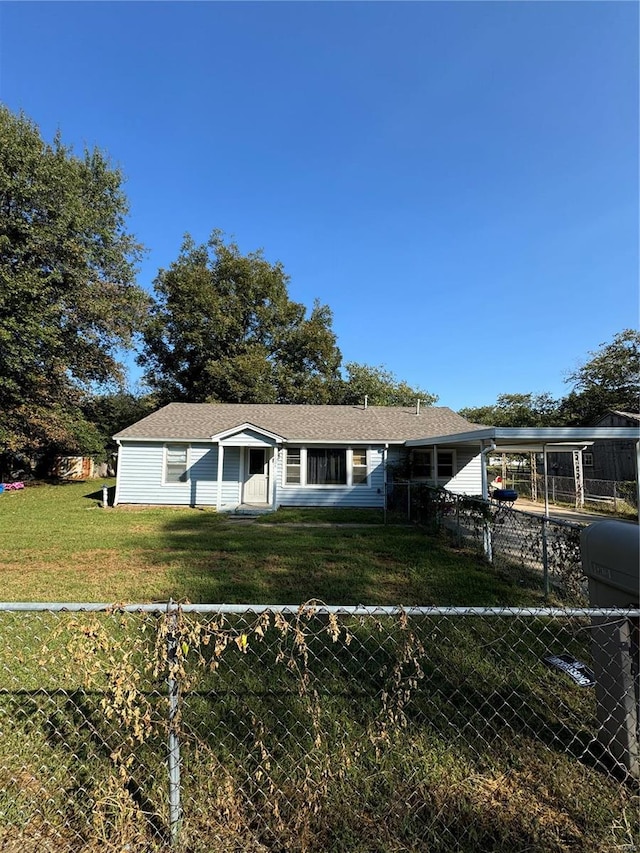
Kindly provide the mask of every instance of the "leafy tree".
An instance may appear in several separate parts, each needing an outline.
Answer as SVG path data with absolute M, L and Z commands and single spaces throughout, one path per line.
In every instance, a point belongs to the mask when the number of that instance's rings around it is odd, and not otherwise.
M 81 403 L 87 388 L 122 376 L 117 356 L 119 347 L 129 345 L 147 305 L 144 293 L 135 283 L 135 265 L 142 250 L 126 229 L 127 202 L 122 189 L 123 177 L 97 148 L 77 158 L 62 142 L 59 133 L 51 145 L 43 141 L 36 125 L 23 115 L 16 116 L 0 104 L 0 412 L 0 442 L 7 450 L 28 452 L 44 448 L 86 452 L 94 449 L 97 436 L 82 414 Z
M 97 433 L 100 450 L 104 452 L 114 450 L 116 446 L 112 439 L 113 435 L 122 429 L 143 418 L 157 408 L 157 402 L 152 395 L 137 396 L 127 391 L 119 391 L 114 393 L 99 395 L 93 395 L 87 398 L 82 405 L 82 412 L 86 420 Z
M 640 412 L 640 332 L 632 329 L 626 329 L 615 335 L 613 342 L 601 344 L 597 351 L 590 352 L 591 358 L 575 371 L 568 375 L 567 380 L 573 387 L 569 394 L 562 400 L 561 409 L 562 416 L 567 423 L 573 425 L 591 425 L 610 409 L 634 412 Z
M 304 305 L 290 300 L 288 293 L 288 279 L 281 264 L 270 264 L 259 251 L 243 256 L 234 242 L 225 242 L 223 233 L 215 230 L 206 244 L 197 246 L 190 237 L 185 238 L 179 257 L 167 270 L 161 270 L 154 283 L 156 298 L 144 335 L 144 347 L 138 362 L 145 368 L 145 380 L 163 402 L 176 401 L 198 402 L 211 401 L 271 403 L 330 403 L 339 374 L 341 357 L 331 325 L 332 315 L 329 307 L 316 302 L 309 316 Z
M 366 395 L 369 405 L 386 406 L 414 406 L 418 399 L 425 405 L 431 405 L 437 401 L 437 397 L 421 388 L 413 388 L 382 366 L 372 366 L 354 362 L 346 363 L 346 377 L 342 382 L 341 388 L 337 390 L 335 402 L 357 405 L 362 404 Z
M 559 404 L 547 393 L 537 394 L 527 394 L 504 394 L 499 396 L 495 404 L 481 407 L 470 407 L 459 410 L 459 414 L 474 423 L 505 427 L 534 427 L 555 426 L 560 424 Z
M 556 401 L 548 394 L 501 394 L 494 405 L 461 409 L 459 413 L 473 422 L 498 426 L 556 426 L 560 425 L 585 426 L 592 425 L 610 409 L 635 412 L 640 411 L 640 332 L 632 329 L 626 329 L 616 335 L 612 342 L 602 344 L 581 367 L 568 375 L 567 382 L 574 386 L 568 395 Z

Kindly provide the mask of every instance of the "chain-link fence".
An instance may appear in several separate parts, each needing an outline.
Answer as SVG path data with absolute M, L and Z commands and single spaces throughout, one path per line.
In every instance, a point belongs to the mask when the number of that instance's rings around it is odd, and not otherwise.
M 257 851 L 539 851 L 634 851 L 639 833 L 638 764 L 638 619 L 640 611 L 479 608 L 329 608 L 309 603 L 301 607 L 196 606 L 2 605 L 0 614 L 0 850 L 4 851 Z M 605 676 L 612 671 L 625 673 L 612 681 Z
M 584 477 L 584 503 L 598 506 L 598 509 L 619 512 L 637 510 L 638 500 L 637 486 L 635 482 L 625 481 L 601 480 Z M 548 489 L 549 499 L 554 502 L 575 504 L 576 499 L 576 487 L 574 477 L 548 475 Z M 538 474 L 537 492 L 538 496 L 544 495 L 544 478 Z
M 597 479 L 585 476 L 583 480 L 584 503 L 592 509 L 622 513 L 637 511 L 638 505 L 638 491 L 635 481 L 621 481 Z M 521 497 L 540 500 L 545 494 L 545 476 L 537 472 L 533 485 L 528 469 L 507 470 L 502 483 L 503 488 L 515 489 Z M 574 476 L 562 476 L 554 474 L 547 474 L 547 488 L 549 500 L 553 503 L 576 505 L 576 484 Z M 501 470 L 493 468 L 492 475 L 502 475 Z
M 457 545 L 472 549 L 519 582 L 543 588 L 546 595 L 552 594 L 566 602 L 587 604 L 587 583 L 583 573 L 580 546 L 580 533 L 584 525 L 519 511 L 506 504 L 457 494 L 423 484 L 407 483 L 395 483 L 388 497 L 388 516 L 404 517 L 425 525 L 432 531 L 444 530 Z

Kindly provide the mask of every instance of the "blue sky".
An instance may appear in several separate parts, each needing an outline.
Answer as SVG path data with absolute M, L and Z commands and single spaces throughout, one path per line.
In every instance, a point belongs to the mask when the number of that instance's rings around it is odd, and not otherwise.
M 23 110 L 49 140 L 59 127 L 64 141 L 80 152 L 85 144 L 102 148 L 125 171 L 131 209 L 130 228 L 148 249 L 138 280 L 150 290 L 157 270 L 175 260 L 185 231 L 204 241 L 213 228 L 222 228 L 246 252 L 262 247 L 268 260 L 281 260 L 290 277 L 290 296 L 310 307 L 316 297 L 331 307 L 343 359 L 383 365 L 402 379 L 438 395 L 440 404 L 457 408 L 493 402 L 499 393 L 567 393 L 564 376 L 618 331 L 638 324 L 638 4 L 621 2 L 229 3 L 0 3 L 0 99 L 14 111 Z

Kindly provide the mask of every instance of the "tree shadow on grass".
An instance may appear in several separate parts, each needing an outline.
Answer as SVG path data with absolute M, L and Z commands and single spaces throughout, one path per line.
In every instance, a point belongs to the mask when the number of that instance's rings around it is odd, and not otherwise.
M 534 602 L 525 590 L 500 577 L 473 555 L 458 553 L 418 528 L 383 527 L 308 527 L 268 526 L 256 524 L 242 525 L 210 512 L 168 514 L 158 535 L 158 548 L 146 556 L 155 566 L 168 566 L 173 583 L 157 596 L 207 603 L 271 603 L 298 604 L 314 598 L 328 604 L 427 605 L 440 604 L 481 605 Z
M 359 808 L 385 823 L 387 803 L 379 797 L 386 784 L 402 792 L 391 831 L 396 848 L 408 826 L 414 840 L 436 823 L 441 843 L 428 849 L 445 850 L 447 835 L 464 840 L 468 829 L 468 809 L 483 813 L 483 795 L 496 820 L 485 818 L 482 843 L 468 849 L 557 851 L 570 848 L 546 846 L 552 835 L 570 829 L 573 847 L 581 842 L 581 826 L 596 839 L 609 835 L 608 823 L 625 804 L 625 794 L 608 767 L 594 737 L 592 702 L 573 707 L 568 688 L 540 667 L 535 653 L 510 653 L 508 641 L 489 669 L 476 672 L 467 655 L 488 637 L 470 631 L 434 631 L 436 621 L 422 626 L 412 619 L 411 628 L 421 635 L 422 647 L 411 652 L 413 630 L 402 629 L 398 620 L 351 621 L 353 637 L 348 645 L 341 636 L 337 642 L 312 616 L 306 655 L 274 627 L 258 637 L 250 633 L 250 618 L 230 617 L 226 626 L 249 637 L 245 651 L 231 642 L 214 672 L 204 669 L 183 697 L 183 722 L 194 742 L 211 761 L 211 774 L 220 766 L 233 778 L 249 814 L 255 809 L 256 827 L 267 836 L 273 829 L 263 791 L 272 789 L 286 827 L 305 806 L 296 799 L 310 778 L 321 787 L 327 778 L 326 797 L 319 806 L 323 833 L 335 831 L 341 794 L 352 811 L 342 830 L 356 829 Z M 446 815 L 436 801 L 446 787 L 441 784 L 451 769 L 461 777 L 472 775 L 469 787 L 454 784 L 449 793 L 459 804 Z M 520 818 L 512 820 L 507 799 L 503 805 L 493 797 L 496 784 L 518 804 Z M 547 809 L 549 838 L 537 837 L 536 820 Z M 418 679 L 415 658 L 420 653 L 424 676 Z M 408 803 L 422 802 L 421 821 Z M 540 669 L 525 680 L 520 677 L 523 664 L 528 670 Z M 577 816 L 574 827 L 564 821 L 565 812 Z M 504 625 L 497 625 L 494 640 L 499 642 Z
M 94 835 L 95 812 L 104 806 L 107 825 L 118 817 L 115 809 L 111 814 L 109 779 L 115 777 L 144 818 L 149 839 L 168 843 L 170 833 L 162 817 L 162 804 L 154 802 L 154 794 L 148 782 L 164 769 L 162 763 L 164 750 L 162 742 L 136 747 L 136 760 L 125 780 L 119 774 L 113 760 L 114 751 L 126 748 L 118 723 L 105 717 L 103 702 L 105 693 L 76 689 L 69 691 L 23 690 L 13 691 L 2 698 L 4 709 L 14 720 L 14 736 L 24 726 L 24 738 L 29 739 L 34 728 L 40 728 L 48 747 L 47 752 L 38 756 L 38 774 L 42 776 L 46 791 L 37 791 L 43 807 L 42 817 L 53 826 L 69 830 L 79 839 L 90 842 Z M 47 773 L 47 760 L 51 764 Z
M 211 849 L 221 825 L 234 832 L 230 815 L 272 849 L 294 849 L 301 816 L 317 834 L 309 850 L 448 850 L 451 838 L 460 839 L 459 849 L 558 851 L 577 848 L 590 833 L 595 845 L 606 838 L 625 801 L 621 791 L 601 766 L 584 774 L 593 728 L 593 706 L 588 694 L 540 664 L 540 652 L 556 642 L 587 655 L 588 635 L 577 630 L 582 623 L 531 621 L 519 625 L 509 618 L 478 622 L 477 617 L 413 619 L 341 617 L 338 637 L 328 621 L 313 615 L 302 620 L 306 650 L 297 640 L 293 615 L 286 632 L 273 623 L 260 635 L 250 614 L 225 619 L 229 642 L 217 658 L 213 639 L 200 647 L 206 663 L 220 663 L 198 669 L 196 649 L 183 650 L 187 680 L 181 693 L 180 737 L 185 771 L 183 778 L 186 826 L 198 836 L 198 850 Z M 2 711 L 28 734 L 35 728 L 44 733 L 49 750 L 38 756 L 38 769 L 51 764 L 53 807 L 81 833 L 91 833 L 91 805 L 100 791 L 99 781 L 113 771 L 112 754 L 122 739 L 116 723 L 106 719 L 100 693 L 71 689 L 4 694 Z M 150 838 L 166 838 L 166 788 L 154 788 L 151 780 L 165 777 L 166 729 L 162 721 L 152 739 L 135 748 L 135 760 L 126 792 L 144 814 Z M 389 843 L 354 847 L 339 840 L 361 831 L 363 813 L 385 829 Z M 550 844 L 553 835 L 566 831 L 565 812 L 573 817 L 567 846 Z M 548 836 L 538 838 L 536 820 L 546 808 Z M 212 619 L 183 613 L 185 622 Z M 450 770 L 459 780 L 451 785 Z

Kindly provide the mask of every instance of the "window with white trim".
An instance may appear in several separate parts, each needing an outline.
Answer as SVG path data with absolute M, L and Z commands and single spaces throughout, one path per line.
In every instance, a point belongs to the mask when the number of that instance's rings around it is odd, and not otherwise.
M 334 448 L 322 448 L 315 447 L 306 449 L 306 485 L 347 485 L 347 456 L 346 449 Z
M 183 483 L 187 481 L 187 461 L 188 445 L 166 445 L 165 450 L 164 484 L 172 484 Z
M 366 448 L 358 448 L 352 450 L 352 485 L 366 485 L 368 481 L 368 475 L 367 452 Z
M 450 478 L 454 476 L 455 471 L 454 452 L 452 451 L 437 451 L 437 475 L 439 479 Z
M 323 487 L 336 486 L 369 486 L 368 453 L 366 448 L 315 447 L 287 448 L 284 469 L 284 485 L 292 485 Z
M 413 453 L 412 468 L 412 476 L 415 478 L 431 478 L 432 474 L 431 461 L 432 450 L 415 449 Z
M 430 449 L 415 449 L 413 453 L 411 469 L 412 478 L 417 479 L 431 479 L 433 475 L 432 468 L 432 455 L 433 451 Z M 437 450 L 437 479 L 451 479 L 455 473 L 455 451 Z
M 291 448 L 286 450 L 286 464 L 285 483 L 287 484 L 296 485 L 301 483 L 301 450 L 299 449 Z

